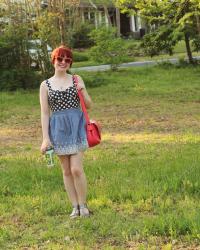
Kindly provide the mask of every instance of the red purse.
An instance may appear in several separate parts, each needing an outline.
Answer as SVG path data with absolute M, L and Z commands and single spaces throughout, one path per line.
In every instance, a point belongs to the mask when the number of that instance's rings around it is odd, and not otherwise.
M 86 109 L 83 97 L 81 91 L 77 89 L 81 105 L 82 110 L 84 114 L 86 121 L 86 129 L 87 139 L 89 147 L 93 147 L 97 145 L 101 142 L 101 130 L 100 126 L 96 121 L 92 120 L 90 120 Z M 78 81 L 77 76 L 74 76 L 75 84 L 77 88 Z

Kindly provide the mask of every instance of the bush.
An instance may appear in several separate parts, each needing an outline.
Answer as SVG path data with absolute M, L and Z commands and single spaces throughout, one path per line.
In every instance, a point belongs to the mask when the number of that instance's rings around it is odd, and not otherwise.
M 173 54 L 174 46 L 175 46 L 177 42 L 177 37 L 176 39 L 173 33 L 173 27 L 165 27 L 158 30 L 155 30 L 157 31 L 145 35 L 143 38 L 141 45 L 144 49 L 145 54 L 150 56 L 152 57 L 156 55 L 158 55 L 162 52 L 169 53 L 167 54 L 171 55 Z
M 90 53 L 90 58 L 95 61 L 97 62 L 110 64 L 112 70 L 116 70 L 119 64 L 123 62 L 126 51 L 124 42 L 121 38 L 117 38 L 116 35 L 116 30 L 117 29 L 113 28 L 102 27 L 102 28 L 95 30 L 94 30 L 90 33 L 90 37 L 94 40 L 95 46 L 91 48 Z
M 10 91 L 14 91 L 18 89 L 28 89 L 37 88 L 39 85 L 41 81 L 41 77 L 34 71 L 26 69 L 11 69 L 9 70 L 4 70 L 0 72 L 0 91 L 5 90 Z
M 83 52 L 84 53 L 78 52 L 73 52 L 73 58 L 74 62 L 79 62 L 88 61 L 89 60 L 89 56 Z
M 164 61 L 157 63 L 157 65 L 156 66 L 163 69 L 171 69 L 172 67 L 176 67 L 175 66 L 172 62 L 168 61 Z
M 73 32 L 70 43 L 71 47 L 76 48 L 87 48 L 91 47 L 94 43 L 93 42 L 90 38 L 89 33 L 94 29 L 94 25 L 93 25 L 86 23 L 81 23 Z
M 126 49 L 127 53 L 126 51 L 127 56 L 132 56 L 130 57 L 135 56 L 143 56 L 144 54 L 142 50 L 141 49 L 140 43 L 139 43 L 131 42 L 133 43 L 129 43 L 126 47 Z
M 200 35 L 196 35 L 192 42 L 193 48 L 194 46 L 194 51 L 199 52 L 200 50 Z

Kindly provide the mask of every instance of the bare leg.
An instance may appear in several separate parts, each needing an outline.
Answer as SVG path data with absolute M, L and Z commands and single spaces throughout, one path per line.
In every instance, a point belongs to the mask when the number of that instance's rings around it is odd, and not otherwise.
M 69 199 L 74 207 L 76 207 L 78 204 L 78 198 L 74 183 L 73 177 L 72 174 L 70 167 L 70 156 L 66 155 L 61 155 L 63 156 L 59 156 L 59 161 L 60 159 L 63 175 L 63 179 L 65 188 L 68 194 Z
M 86 177 L 83 168 L 82 161 L 83 157 L 83 153 L 81 152 L 78 153 L 70 156 L 70 165 L 72 176 L 73 176 L 75 189 L 77 194 L 78 202 L 79 205 L 87 203 L 86 202 L 87 184 Z

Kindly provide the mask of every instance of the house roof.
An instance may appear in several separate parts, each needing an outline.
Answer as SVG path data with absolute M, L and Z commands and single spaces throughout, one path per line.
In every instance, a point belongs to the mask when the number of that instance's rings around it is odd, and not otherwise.
M 95 8 L 95 6 L 98 8 L 103 8 L 103 4 L 97 3 L 95 3 L 95 1 L 84 0 L 80 0 L 80 2 L 79 7 L 84 8 Z M 115 7 L 111 4 L 108 4 L 110 5 L 106 5 L 109 7 Z M 94 1 L 94 5 L 92 4 Z

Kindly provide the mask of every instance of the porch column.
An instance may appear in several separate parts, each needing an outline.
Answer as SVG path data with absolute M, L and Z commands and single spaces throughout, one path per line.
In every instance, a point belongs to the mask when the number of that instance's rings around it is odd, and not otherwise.
M 105 13 L 105 23 L 108 28 L 109 26 L 109 22 L 107 17 Z
M 134 32 L 136 31 L 135 24 L 135 19 L 133 14 L 130 18 L 130 29 L 133 33 Z
M 141 17 L 139 16 L 137 16 L 138 24 L 138 29 L 141 29 L 142 27 L 141 21 Z

